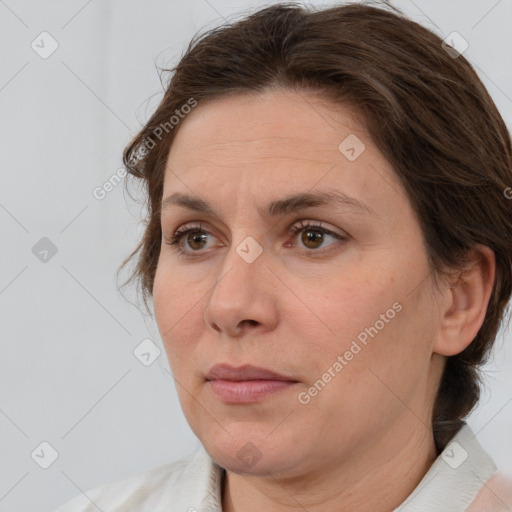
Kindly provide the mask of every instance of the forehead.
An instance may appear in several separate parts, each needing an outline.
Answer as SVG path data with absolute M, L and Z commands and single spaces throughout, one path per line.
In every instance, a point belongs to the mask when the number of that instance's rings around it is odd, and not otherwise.
M 336 105 L 329 101 L 320 97 L 318 93 L 302 91 L 278 90 L 261 94 L 227 96 L 200 104 L 182 121 L 170 151 L 170 158 L 184 158 L 192 161 L 197 156 L 207 154 L 220 158 L 238 157 L 241 152 L 250 151 L 263 157 L 282 155 L 289 157 L 314 159 L 319 156 L 330 161 L 338 159 L 340 155 L 338 146 L 343 138 L 343 134 L 357 133 L 360 138 L 368 139 L 362 118 L 353 107 Z
M 164 197 L 175 191 L 205 195 L 262 193 L 270 200 L 277 194 L 281 196 L 321 187 L 339 190 L 354 197 L 362 197 L 374 204 L 396 202 L 400 187 L 393 169 L 374 145 L 357 110 L 347 105 L 334 104 L 312 92 L 279 90 L 258 95 L 239 95 L 220 98 L 197 106 L 182 122 L 170 149 L 164 184 Z

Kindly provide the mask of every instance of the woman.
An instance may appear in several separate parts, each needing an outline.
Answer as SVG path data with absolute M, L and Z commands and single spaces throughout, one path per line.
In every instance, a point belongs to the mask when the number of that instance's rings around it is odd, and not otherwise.
M 133 278 L 139 279 L 145 299 L 150 298 L 184 413 L 202 447 L 191 456 L 88 491 L 58 511 L 289 511 L 415 511 L 512 510 L 512 483 L 505 481 L 464 420 L 479 400 L 479 367 L 491 349 L 512 292 L 512 203 L 505 193 L 512 183 L 512 151 L 509 133 L 490 96 L 465 58 L 434 34 L 398 13 L 356 3 L 312 12 L 296 4 L 280 4 L 194 39 L 175 70 L 160 106 L 124 153 L 126 169 L 148 187 L 148 222 L 143 239 L 130 258 L 138 258 Z

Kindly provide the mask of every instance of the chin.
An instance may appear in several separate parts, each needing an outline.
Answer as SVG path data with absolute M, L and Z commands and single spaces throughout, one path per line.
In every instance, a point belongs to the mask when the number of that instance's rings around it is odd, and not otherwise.
M 291 467 L 296 466 L 290 459 L 288 451 L 282 453 L 268 450 L 265 449 L 261 450 L 251 443 L 246 443 L 241 449 L 234 451 L 232 449 L 225 451 L 218 447 L 209 452 L 213 459 L 221 466 L 230 472 L 243 475 L 261 476 L 268 477 L 270 473 L 273 475 L 283 472 L 287 472 Z
M 281 472 L 287 472 L 298 465 L 300 457 L 297 448 L 300 444 L 290 439 L 286 441 L 275 432 L 269 436 L 269 428 L 251 428 L 245 423 L 241 423 L 235 428 L 226 427 L 227 432 L 217 425 L 214 433 L 212 428 L 208 429 L 208 436 L 198 436 L 206 450 L 217 463 L 228 471 L 238 474 L 248 474 L 256 476 L 268 476 L 269 473 L 273 474 Z

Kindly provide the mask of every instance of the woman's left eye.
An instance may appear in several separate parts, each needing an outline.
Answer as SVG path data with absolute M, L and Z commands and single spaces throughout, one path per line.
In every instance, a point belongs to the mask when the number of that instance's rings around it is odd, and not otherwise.
M 290 227 L 289 234 L 295 234 L 296 239 L 300 234 L 300 241 L 302 246 L 311 251 L 324 248 L 326 237 L 330 237 L 336 240 L 345 241 L 348 237 L 334 232 L 326 228 L 320 223 L 302 221 Z M 173 233 L 173 235 L 165 238 L 167 245 L 176 246 L 176 250 L 181 253 L 199 253 L 205 246 L 211 234 L 207 231 L 200 225 L 185 226 L 181 227 Z M 183 240 L 188 246 L 188 250 L 183 248 Z M 195 249 L 189 250 L 194 245 Z M 296 246 L 296 242 L 291 245 Z
M 324 248 L 323 244 L 327 236 L 335 239 L 343 241 L 347 239 L 347 237 L 332 231 L 322 226 L 322 223 L 314 223 L 302 221 L 298 224 L 294 225 L 290 228 L 290 232 L 300 236 L 300 240 L 304 247 L 311 249 L 315 249 Z

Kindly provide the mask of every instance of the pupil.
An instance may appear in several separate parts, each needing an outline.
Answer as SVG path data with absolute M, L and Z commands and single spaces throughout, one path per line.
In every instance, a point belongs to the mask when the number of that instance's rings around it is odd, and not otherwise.
M 320 231 L 316 230 L 311 230 L 304 232 L 305 238 L 304 243 L 305 241 L 305 245 L 309 246 L 312 244 L 313 246 L 317 246 L 319 245 L 314 243 L 316 242 L 321 241 L 323 235 Z
M 193 246 L 196 242 L 200 245 L 201 245 L 201 241 L 204 241 L 205 239 L 205 235 L 196 232 L 194 235 L 194 233 L 190 233 L 189 238 L 190 245 Z

